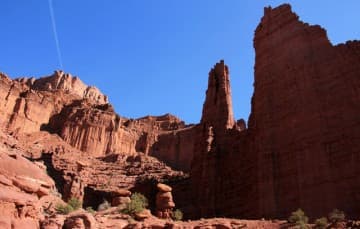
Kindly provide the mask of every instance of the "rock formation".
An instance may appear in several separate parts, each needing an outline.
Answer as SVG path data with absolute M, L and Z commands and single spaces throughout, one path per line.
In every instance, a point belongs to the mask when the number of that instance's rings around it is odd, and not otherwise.
M 172 189 L 170 186 L 163 184 L 159 183 L 158 185 L 157 183 L 158 192 L 156 196 L 156 216 L 160 218 L 169 219 L 171 218 L 172 211 L 175 206 L 175 204 L 173 201 L 172 192 L 171 194 Z
M 184 122 L 172 115 L 168 114 L 161 116 L 149 116 L 137 119 L 130 119 L 122 117 L 115 113 L 106 96 L 101 93 L 97 88 L 85 85 L 80 79 L 56 70 L 53 75 L 39 79 L 31 78 L 20 78 L 12 80 L 4 74 L 0 73 L 0 96 L 4 98 L 0 103 L 0 121 L 9 131 L 19 133 L 33 133 L 43 129 L 54 133 L 58 133 L 66 142 L 78 149 L 94 156 L 103 156 L 114 153 L 133 155 L 140 152 L 158 157 L 175 168 L 189 171 L 193 152 L 191 143 L 184 144 L 188 141 L 192 141 L 192 135 L 191 126 L 185 126 Z M 172 147 L 177 145 L 180 147 Z
M 250 147 L 257 158 L 257 194 L 259 214 L 270 216 L 284 216 L 296 206 L 302 207 L 308 214 L 315 216 L 325 215 L 335 207 L 340 208 L 352 216 L 358 216 L 360 206 L 356 204 L 358 197 L 355 193 L 360 187 L 358 178 L 360 171 L 357 165 L 360 146 L 359 137 L 360 91 L 358 90 L 360 83 L 360 57 L 359 53 L 360 43 L 355 41 L 333 46 L 326 37 L 326 31 L 319 26 L 311 26 L 300 21 L 289 5 L 283 5 L 276 8 L 265 8 L 265 14 L 255 32 L 254 45 L 256 51 L 254 92 L 249 127 L 253 139 Z
M 10 143 L 13 141 L 0 131 L 0 138 L 1 142 L 0 147 L 0 228 L 39 228 L 39 220 L 44 217 L 42 212 L 49 212 L 54 207 L 51 207 L 51 202 L 62 201 L 58 197 L 53 195 L 55 192 L 55 185 L 53 180 L 47 175 L 43 165 L 34 163 L 24 158 L 21 152 L 12 145 L 8 144 L 3 144 L 3 142 Z
M 197 141 L 201 143 L 196 149 L 191 172 L 191 176 L 194 198 L 200 211 L 196 217 L 220 215 L 252 218 L 263 217 L 286 217 L 295 209 L 300 207 L 312 217 L 324 216 L 335 207 L 343 209 L 350 217 L 358 217 L 359 208 L 357 191 L 360 187 L 359 177 L 360 171 L 357 165 L 360 151 L 359 115 L 360 93 L 358 89 L 360 84 L 359 50 L 360 42 L 353 41 L 333 46 L 326 36 L 326 31 L 319 26 L 311 26 L 300 21 L 289 5 L 285 4 L 276 8 L 265 8 L 265 13 L 255 32 L 254 45 L 256 51 L 254 93 L 252 100 L 252 107 L 247 130 L 238 132 L 238 128 L 217 133 L 215 129 L 204 126 L 203 133 Z M 227 105 L 223 103 L 223 109 L 228 109 Z
M 51 117 L 60 112 L 63 107 L 77 99 L 85 99 L 95 104 L 100 104 L 107 103 L 107 97 L 102 94 L 94 87 L 88 87 L 77 78 L 56 70 L 52 76 L 41 78 L 37 80 L 33 79 L 21 78 L 12 80 L 4 74 L 0 74 L 0 94 L 2 99 L 0 102 L 0 122 L 12 131 L 23 132 L 29 133 L 39 131 L 43 125 L 48 124 Z
M 284 218 L 300 206 L 311 217 L 324 216 L 334 208 L 342 209 L 350 217 L 359 217 L 360 167 L 360 121 L 360 41 L 351 41 L 334 46 L 329 42 L 324 29 L 301 22 L 289 5 L 285 4 L 275 8 L 265 8 L 264 15 L 255 31 L 254 46 L 256 52 L 254 86 L 251 112 L 247 128 L 244 119 L 235 120 L 232 109 L 229 69 L 222 60 L 211 69 L 200 124 L 188 125 L 171 114 L 131 119 L 117 115 L 105 96 L 96 88 L 88 86 L 75 77 L 58 70 L 51 76 L 38 79 L 28 78 L 11 79 L 4 74 L 0 75 L 0 125 L 5 128 L 0 130 L 0 216 L 0 225 L 9 228 L 22 228 L 26 225 L 37 227 L 41 224 L 44 228 L 95 225 L 102 227 L 132 227 L 127 218 L 114 209 L 129 202 L 130 192 L 142 192 L 149 200 L 151 210 L 161 218 L 168 218 L 174 205 L 183 210 L 187 218 L 226 216 L 248 218 Z M 62 199 L 66 201 L 73 197 L 83 201 L 83 206 L 95 209 L 106 200 L 115 208 L 93 216 L 80 211 L 66 216 L 53 215 L 49 204 L 59 200 L 56 189 L 62 194 Z M 231 227 L 235 225 L 254 227 L 266 225 L 277 229 L 280 223 L 260 222 L 239 222 L 216 220 L 182 223 L 181 226 Z M 155 219 L 147 209 L 138 215 L 143 221 L 138 227 L 177 227 L 174 223 L 164 220 Z M 155 188 L 159 182 L 171 185 L 172 191 L 165 185 Z M 40 211 L 47 206 L 45 217 Z
M 204 124 L 208 126 L 212 126 L 216 129 L 223 131 L 233 128 L 235 121 L 233 115 L 231 94 L 229 74 L 229 69 L 225 64 L 223 60 L 219 61 L 209 73 L 208 88 L 206 92 L 206 98 L 203 109 L 201 121 L 201 124 Z

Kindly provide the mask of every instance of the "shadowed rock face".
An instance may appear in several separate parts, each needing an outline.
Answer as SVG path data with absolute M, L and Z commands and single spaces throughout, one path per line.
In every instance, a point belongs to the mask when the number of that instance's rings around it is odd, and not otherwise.
M 233 115 L 231 94 L 229 74 L 229 69 L 225 64 L 223 60 L 222 60 L 214 66 L 209 73 L 208 88 L 206 92 L 206 99 L 203 107 L 203 111 L 202 115 L 201 124 L 205 124 L 209 126 L 213 126 L 215 129 L 224 130 L 233 128 L 235 121 Z
M 191 177 L 193 186 L 201 216 L 221 215 L 253 218 L 260 217 L 287 217 L 291 211 L 300 207 L 313 218 L 325 215 L 334 208 L 340 208 L 352 217 L 359 217 L 360 208 L 358 204 L 360 183 L 359 176 L 360 170 L 357 165 L 360 161 L 360 131 L 359 127 L 360 103 L 360 51 L 360 42 L 354 41 L 334 46 L 330 43 L 326 35 L 326 31 L 319 26 L 311 26 L 300 21 L 289 5 L 285 4 L 276 8 L 265 8 L 265 13 L 255 32 L 254 43 L 256 53 L 254 90 L 251 113 L 247 130 L 239 133 L 233 130 L 217 133 L 205 126 L 202 141 L 211 140 L 211 148 L 197 148 L 192 166 Z M 223 104 L 222 109 L 226 110 L 228 106 Z
M 315 216 L 325 215 L 335 207 L 340 208 L 352 216 L 359 216 L 360 207 L 356 203 L 359 197 L 356 192 L 360 187 L 359 177 L 360 135 L 359 127 L 360 103 L 360 57 L 359 52 L 360 42 L 350 42 L 334 46 L 329 41 L 326 35 L 326 31 L 319 26 L 311 26 L 300 21 L 289 5 L 283 5 L 275 9 L 265 8 L 265 14 L 255 32 L 254 45 L 256 51 L 254 92 L 251 115 L 249 121 L 249 128 L 253 137 L 251 148 L 257 156 L 257 185 L 259 214 L 273 216 L 284 216 L 297 207 L 301 207 L 309 214 Z

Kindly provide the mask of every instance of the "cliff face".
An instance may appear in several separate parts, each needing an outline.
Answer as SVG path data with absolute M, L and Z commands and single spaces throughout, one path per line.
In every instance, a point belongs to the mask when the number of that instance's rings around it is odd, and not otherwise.
M 203 108 L 201 123 L 212 126 L 217 129 L 222 130 L 230 129 L 234 126 L 235 122 L 233 115 L 231 94 L 229 74 L 229 68 L 225 65 L 223 60 L 222 60 L 214 66 L 209 73 L 208 88 L 206 92 L 206 99 Z
M 297 207 L 302 207 L 309 215 L 324 215 L 336 207 L 342 209 L 350 215 L 356 214 L 360 209 L 356 203 L 359 197 L 356 192 L 360 187 L 359 178 L 360 171 L 358 167 L 360 147 L 359 117 L 360 113 L 360 68 L 359 41 L 333 46 L 328 40 L 325 30 L 318 26 L 311 26 L 300 21 L 288 4 L 274 9 L 266 8 L 265 14 L 255 32 L 254 45 L 256 51 L 255 70 L 255 84 L 249 129 L 253 138 L 252 144 L 253 151 L 257 156 L 257 183 L 259 214 L 271 216 L 284 216 Z
M 183 122 L 174 116 L 168 115 L 154 117 L 150 116 L 138 119 L 129 119 L 121 117 L 115 113 L 110 104 L 100 105 L 95 105 L 86 101 L 77 101 L 65 107 L 59 114 L 52 117 L 48 127 L 53 131 L 57 133 L 67 142 L 76 148 L 95 156 L 101 156 L 112 153 L 117 153 L 130 155 L 138 152 L 142 152 L 146 154 L 152 154 L 152 145 L 157 142 L 160 135 L 176 130 L 185 126 Z M 175 160 L 173 164 L 177 164 Z
M 318 26 L 311 26 L 300 21 L 288 4 L 275 8 L 265 8 L 265 14 L 255 32 L 254 44 L 256 55 L 254 92 L 248 129 L 239 133 L 234 130 L 227 130 L 216 134 L 211 127 L 206 129 L 201 139 L 211 141 L 211 147 L 196 150 L 191 172 L 191 177 L 195 193 L 198 197 L 197 205 L 200 209 L 200 216 L 220 215 L 255 218 L 260 217 L 286 217 L 295 209 L 300 207 L 313 217 L 324 216 L 334 208 L 341 208 L 351 217 L 357 217 L 360 210 L 357 191 L 360 187 L 359 177 L 360 171 L 358 167 L 360 147 L 359 117 L 360 113 L 360 67 L 359 42 L 354 41 L 334 46 L 328 41 L 325 30 Z M 229 107 L 222 104 L 224 110 Z M 228 96 L 221 95 L 223 100 Z
M 32 133 L 42 130 L 48 130 L 58 134 L 70 145 L 93 156 L 102 156 L 112 153 L 117 153 L 130 155 L 140 152 L 156 156 L 178 169 L 189 171 L 193 151 L 191 147 L 193 143 L 184 144 L 187 140 L 192 141 L 190 127 L 186 127 L 190 132 L 186 130 L 177 135 L 178 131 L 185 128 L 184 122 L 174 116 L 168 114 L 156 117 L 152 116 L 136 119 L 130 119 L 121 117 L 115 113 L 106 96 L 101 93 L 97 88 L 85 85 L 80 79 L 56 70 L 53 75 L 37 79 L 33 78 L 20 78 L 12 80 L 4 74 L 0 74 L 0 96 L 5 99 L 0 101 L 0 121 L 10 132 L 23 133 Z M 172 145 L 182 145 L 187 147 L 173 147 Z
M 71 103 L 75 100 L 80 99 L 85 99 L 95 104 L 102 104 L 107 103 L 107 97 L 102 94 L 97 88 L 87 86 L 81 81 L 77 77 L 73 77 L 60 71 L 56 71 L 53 75 L 35 80 L 34 78 L 21 78 L 12 80 L 4 74 L 0 74 L 0 94 L 2 99 L 0 102 L 0 122 L 10 130 L 13 131 L 29 133 L 39 131 L 43 125 L 47 124 L 53 115 L 59 113 L 64 106 Z

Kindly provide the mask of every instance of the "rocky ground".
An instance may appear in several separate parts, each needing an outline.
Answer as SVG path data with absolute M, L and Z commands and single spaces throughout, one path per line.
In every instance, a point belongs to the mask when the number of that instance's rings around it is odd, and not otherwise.
M 55 207 L 60 204 L 67 205 L 61 198 L 65 193 L 60 193 L 55 182 L 49 174 L 49 169 L 44 155 L 53 155 L 51 167 L 60 173 L 64 180 L 72 178 L 82 180 L 77 183 L 72 180 L 62 185 L 71 184 L 70 191 L 78 191 L 83 184 L 93 187 L 98 193 L 117 194 L 118 198 L 112 197 L 113 205 L 121 205 L 121 195 L 130 196 L 130 191 L 139 180 L 160 180 L 177 179 L 188 176 L 181 172 L 174 171 L 154 158 L 142 155 L 132 156 L 111 155 L 106 157 L 96 158 L 87 157 L 63 141 L 57 136 L 44 132 L 14 135 L 1 129 L 0 137 L 0 228 L 77 228 L 278 228 L 282 222 L 262 221 L 253 221 L 219 218 L 190 221 L 174 221 L 168 217 L 164 219 L 158 218 L 146 210 L 143 216 L 132 216 L 119 212 L 119 206 L 111 206 L 105 210 L 90 212 L 80 209 L 67 214 L 58 212 Z M 166 200 L 167 193 L 171 193 L 171 188 L 167 190 L 165 186 L 160 193 L 157 202 L 161 202 L 161 206 L 168 206 Z M 80 193 L 68 193 L 73 197 Z M 172 198 L 169 206 L 173 208 Z M 165 205 L 162 200 L 165 195 Z M 118 203 L 113 202 L 120 199 Z

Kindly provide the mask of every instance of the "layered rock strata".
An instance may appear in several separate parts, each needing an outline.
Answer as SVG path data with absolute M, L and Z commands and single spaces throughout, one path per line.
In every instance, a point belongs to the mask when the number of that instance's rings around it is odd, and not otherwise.
M 85 85 L 80 79 L 60 71 L 56 71 L 53 75 L 37 79 L 33 78 L 20 78 L 12 80 L 4 74 L 0 73 L 0 96 L 4 98 L 0 103 L 0 123 L 13 133 L 34 133 L 40 130 L 46 130 L 59 135 L 68 143 L 74 147 L 93 156 L 103 156 L 114 153 L 130 155 L 141 153 L 148 154 L 159 158 L 175 168 L 187 171 L 189 170 L 193 152 L 192 147 L 192 126 L 186 126 L 183 121 L 172 115 L 168 114 L 161 116 L 148 116 L 137 119 L 130 119 L 122 117 L 115 113 L 106 96 L 101 93 L 97 88 Z
M 310 216 L 317 217 L 325 215 L 334 208 L 341 208 L 351 217 L 358 217 L 360 212 L 357 191 L 360 187 L 359 171 L 360 133 L 359 129 L 360 101 L 360 68 L 359 41 L 351 41 L 334 46 L 330 43 L 326 35 L 326 31 L 319 26 L 311 26 L 300 21 L 289 5 L 285 4 L 275 8 L 265 8 L 264 15 L 255 31 L 254 46 L 256 51 L 254 93 L 252 100 L 252 107 L 247 129 L 239 132 L 237 128 L 228 129 L 226 112 L 203 125 L 203 132 L 198 139 L 191 171 L 191 177 L 195 203 L 200 210 L 196 216 L 209 216 L 220 215 L 253 218 L 264 217 L 287 217 L 289 213 L 300 207 Z M 216 121 L 222 119 L 221 126 L 217 132 Z M 218 100 L 226 100 L 227 96 L 219 95 Z M 210 100 L 214 100 L 211 93 L 206 93 Z M 222 109 L 229 109 L 228 104 L 223 104 Z
M 158 184 L 157 185 L 158 192 L 156 195 L 156 216 L 160 218 L 166 219 L 170 219 L 172 215 L 173 208 L 175 207 L 175 204 L 173 200 L 172 193 L 171 194 L 172 189 L 170 186 L 160 183 Z

